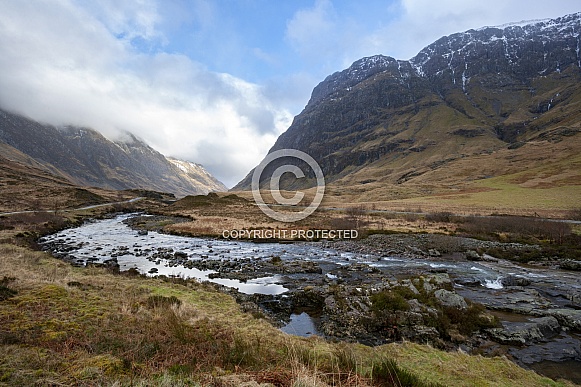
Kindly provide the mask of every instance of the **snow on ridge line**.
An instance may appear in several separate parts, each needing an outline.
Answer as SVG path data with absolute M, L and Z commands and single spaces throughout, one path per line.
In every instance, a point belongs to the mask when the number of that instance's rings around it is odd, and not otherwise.
M 466 43 L 459 49 L 452 49 L 448 54 L 455 52 L 462 53 L 464 49 L 476 42 L 481 42 L 485 45 L 500 40 L 504 40 L 505 56 L 511 65 L 514 61 L 509 50 L 509 43 L 506 36 L 499 37 L 495 34 L 482 36 L 482 32 L 489 28 L 502 30 L 512 27 L 528 27 L 523 29 L 524 36 L 516 35 L 515 40 L 527 39 L 531 33 L 540 37 L 546 35 L 550 37 L 554 34 L 567 34 L 578 39 L 577 48 L 579 54 L 579 39 L 581 35 L 578 27 L 581 23 L 581 11 L 555 18 L 533 19 L 507 23 L 495 26 L 486 26 L 476 29 L 471 29 L 445 36 L 425 47 L 413 57 L 407 60 L 402 60 L 381 54 L 364 57 L 352 63 L 349 67 L 342 71 L 338 71 L 328 76 L 314 89 L 322 92 L 317 95 L 317 99 L 322 99 L 343 87 L 346 81 L 353 83 L 346 86 L 344 90 L 350 91 L 353 84 L 362 81 L 375 73 L 385 71 L 387 67 L 396 65 L 401 77 L 408 77 L 412 74 L 422 78 L 427 76 L 424 66 L 436 55 L 435 47 L 446 39 L 449 45 L 459 39 Z M 401 72 L 402 64 L 410 65 L 405 74 Z M 469 77 L 463 75 L 463 86 L 469 81 Z M 320 84 L 327 86 L 325 90 L 318 90 Z M 581 68 L 581 59 L 578 53 L 578 62 Z M 450 69 L 451 59 L 447 64 Z
M 552 20 L 554 20 L 550 18 L 546 18 L 544 19 L 540 19 L 524 20 L 517 22 L 512 22 L 506 23 L 499 25 L 489 26 L 485 26 L 475 29 L 475 31 L 482 31 L 490 28 L 503 29 L 510 27 L 523 27 L 529 25 L 537 24 L 541 23 L 545 23 Z
M 473 30 L 478 31 L 482 31 L 490 28 L 503 29 L 511 27 L 522 27 L 541 24 L 544 23 L 552 23 L 548 26 L 553 26 L 559 24 L 563 24 L 569 22 L 574 22 L 574 20 L 570 20 L 566 21 L 563 19 L 576 16 L 581 18 L 581 12 L 578 12 L 555 18 L 548 18 L 538 19 L 524 20 L 517 22 L 511 22 L 493 26 L 485 26 Z
M 201 177 L 205 176 L 211 179 L 215 178 L 200 164 L 184 160 L 181 160 L 170 157 L 165 158 L 182 171 L 187 174 L 192 173 L 197 174 Z

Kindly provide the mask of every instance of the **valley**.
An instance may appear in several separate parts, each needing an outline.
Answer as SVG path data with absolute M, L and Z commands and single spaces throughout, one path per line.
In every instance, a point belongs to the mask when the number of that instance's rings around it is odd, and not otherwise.
M 50 385 L 175 386 L 564 386 L 581 385 L 581 61 L 580 50 L 581 12 L 551 19 L 468 30 L 440 38 L 406 61 L 379 54 L 363 58 L 327 77 L 315 87 L 305 107 L 275 141 L 268 154 L 285 149 L 304 152 L 320 166 L 326 184 L 322 202 L 313 214 L 292 222 L 280 221 L 263 211 L 265 206 L 287 216 L 305 209 L 318 196 L 317 173 L 309 162 L 286 155 L 270 162 L 253 182 L 253 169 L 230 190 L 199 163 L 163 155 L 138 136 L 125 131 L 122 139 L 109 138 L 89 127 L 46 124 L 11 110 L 0 110 L 0 386 Z M 214 162 L 231 154 L 215 154 L 216 144 L 209 141 L 199 153 Z M 296 190 L 305 195 L 297 203 L 289 204 Z M 257 192 L 267 204 L 256 202 Z
M 204 370 L 216 363 L 230 368 L 227 358 L 237 351 L 244 351 L 245 362 L 238 364 L 234 385 L 249 377 L 257 381 L 252 362 L 264 358 L 294 359 L 296 349 L 310 352 L 309 359 L 297 360 L 306 369 L 293 377 L 310 376 L 314 362 L 331 362 L 327 371 L 340 378 L 343 365 L 332 365 L 347 351 L 352 360 L 373 370 L 375 360 L 388 356 L 399 364 L 388 372 L 409 372 L 431 382 L 459 385 L 493 377 L 485 368 L 512 370 L 493 376 L 499 385 L 543 385 L 551 383 L 497 356 L 504 355 L 525 368 L 538 370 L 551 377 L 579 381 L 575 370 L 579 349 L 577 305 L 581 288 L 576 272 L 566 265 L 576 248 L 562 245 L 566 256 L 558 258 L 551 242 L 517 243 L 510 239 L 527 237 L 527 230 L 504 234 L 497 242 L 459 236 L 502 229 L 504 221 L 515 231 L 513 224 L 526 224 L 527 219 L 505 216 L 482 229 L 461 230 L 462 221 L 449 214 L 407 213 L 369 213 L 341 210 L 318 211 L 307 222 L 290 227 L 357 228 L 363 237 L 359 240 L 315 241 L 251 241 L 222 239 L 218 230 L 225 227 L 258 229 L 272 227 L 272 222 L 251 202 L 234 194 L 191 196 L 174 202 L 147 199 L 82 210 L 59 211 L 48 219 L 37 216 L 1 216 L 3 249 L 5 289 L 17 291 L 1 304 L 6 319 L 4 343 L 10 342 L 17 360 L 23 354 L 17 343 L 34 342 L 67 362 L 68 356 L 80 357 L 79 367 L 90 367 L 96 359 L 80 347 L 72 352 L 62 352 L 60 343 L 74 344 L 71 327 L 52 324 L 53 312 L 44 312 L 33 317 L 41 335 L 34 339 L 11 309 L 12 301 L 23 307 L 39 297 L 50 303 L 90 302 L 83 309 L 107 302 L 119 310 L 108 318 L 125 320 L 124 335 L 135 335 L 133 326 L 146 318 L 161 324 L 159 332 L 147 331 L 148 341 L 170 334 L 172 345 L 189 346 L 181 330 L 193 327 L 214 330 L 237 319 L 239 327 L 227 334 L 237 336 L 236 347 L 229 347 L 229 339 L 220 344 L 225 352 L 214 353 L 222 358 L 205 358 L 192 375 L 210 382 Z M 118 369 L 98 377 L 103 381 L 121 377 L 125 371 L 137 377 L 153 378 L 160 370 L 136 352 L 126 366 L 116 363 L 125 357 L 99 335 L 81 339 L 102 347 L 107 358 L 98 357 L 101 369 Z M 90 330 L 93 323 L 84 309 L 73 313 L 60 309 L 59 321 L 72 321 Z M 449 363 L 477 367 L 456 380 L 440 361 L 441 356 L 459 356 Z M 267 330 L 270 338 L 287 349 L 277 354 L 265 354 L 261 342 L 267 338 L 256 332 Z M 281 326 L 286 333 L 298 329 L 288 323 L 300 316 L 308 322 L 303 338 L 276 331 Z M 60 381 L 82 380 L 90 368 L 80 368 L 75 375 L 58 370 Z M 16 245 L 28 245 L 37 241 L 57 259 Z M 122 351 L 141 351 L 144 344 L 125 342 Z M 464 307 L 472 320 L 462 320 L 452 311 Z M 147 306 L 156 297 L 175 306 Z M 59 370 L 59 366 L 39 362 L 39 367 Z M 274 365 L 267 377 L 280 378 Z M 155 359 L 166 354 L 169 348 L 156 351 Z M 564 227 L 575 236 L 577 224 Z M 329 340 L 366 344 L 332 344 Z M 515 255 L 524 255 L 527 264 L 520 263 Z M 170 322 L 175 312 L 182 322 Z M 14 380 L 33 380 L 13 374 Z M 217 340 L 222 333 L 214 332 L 210 336 Z M 118 210 L 134 212 L 116 216 Z M 119 289 L 119 296 L 110 293 L 111 289 Z M 212 383 L 227 376 L 218 374 Z

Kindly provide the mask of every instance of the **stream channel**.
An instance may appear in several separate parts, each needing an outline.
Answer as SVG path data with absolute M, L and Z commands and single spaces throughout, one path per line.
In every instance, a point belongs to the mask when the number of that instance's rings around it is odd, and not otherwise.
M 87 221 L 83 225 L 43 237 L 39 243 L 56 257 L 76 265 L 112 263 L 122 271 L 134 268 L 142 274 L 176 276 L 212 282 L 245 295 L 267 295 L 285 297 L 294 289 L 314 281 L 321 283 L 333 283 L 350 280 L 343 275 L 347 270 L 356 271 L 361 267 L 371 268 L 375 272 L 386 274 L 445 272 L 452 278 L 455 292 L 468 299 L 482 303 L 500 319 L 506 332 L 524 331 L 537 329 L 542 337 L 533 345 L 509 345 L 509 354 L 520 364 L 550 377 L 562 377 L 581 384 L 581 342 L 578 334 L 581 328 L 581 309 L 578 297 L 581 293 L 581 281 L 578 272 L 516 265 L 508 261 L 492 260 L 478 262 L 437 258 L 424 259 L 343 251 L 329 242 L 265 243 L 176 236 L 154 232 L 140 232 L 129 227 L 124 221 L 139 214 L 123 214 L 108 219 Z M 287 333 L 306 336 L 321 334 L 318 330 L 320 316 L 314 310 L 293 310 L 281 330 Z M 249 271 L 256 271 L 253 267 L 273 260 L 273 256 L 285 266 L 316 267 L 316 270 L 305 270 L 245 275 Z M 554 318 L 558 326 L 546 328 L 534 325 L 537 320 Z M 507 286 L 506 278 L 518 279 L 519 284 L 529 286 Z M 233 274 L 226 278 L 217 274 L 229 268 Z M 364 272 L 356 277 L 365 285 Z

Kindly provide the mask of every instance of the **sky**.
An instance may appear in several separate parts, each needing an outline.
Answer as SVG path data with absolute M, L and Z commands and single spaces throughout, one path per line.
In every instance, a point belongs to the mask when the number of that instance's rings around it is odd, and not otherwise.
M 424 47 L 443 36 L 470 29 L 519 21 L 557 17 L 581 11 L 579 0 L 486 0 L 367 0 L 363 2 L 341 0 L 0 0 L 0 107 L 52 125 L 77 125 L 96 129 L 112 140 L 123 140 L 129 131 L 165 155 L 199 163 L 229 187 L 234 185 L 262 160 L 281 133 L 286 130 L 308 102 L 312 89 L 327 76 L 343 69 L 362 57 L 380 54 L 408 60 Z

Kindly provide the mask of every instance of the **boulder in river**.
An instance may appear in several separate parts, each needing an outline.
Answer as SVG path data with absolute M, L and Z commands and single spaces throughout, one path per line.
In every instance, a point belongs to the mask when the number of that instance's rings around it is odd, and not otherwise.
M 530 320 L 529 322 L 511 323 L 505 323 L 505 327 L 501 328 L 494 328 L 487 330 L 493 340 L 503 344 L 514 345 L 522 345 L 531 344 L 535 342 L 546 340 L 551 338 L 558 334 L 561 330 L 559 323 L 556 318 L 550 316 L 546 317 L 536 318 Z
M 460 277 L 454 279 L 454 283 L 457 285 L 473 287 L 478 287 L 483 286 L 481 282 L 478 278 L 474 277 Z
M 560 262 L 559 266 L 561 269 L 577 271 L 581 271 L 581 261 L 576 260 L 572 260 L 568 259 L 570 260 L 565 260 L 561 262 Z
M 503 286 L 527 286 L 531 284 L 531 282 L 528 278 L 517 276 L 511 274 L 501 279 L 501 282 Z
M 470 250 L 465 253 L 465 255 L 467 260 L 472 261 L 481 261 L 482 259 L 481 255 L 477 252 L 473 250 Z

